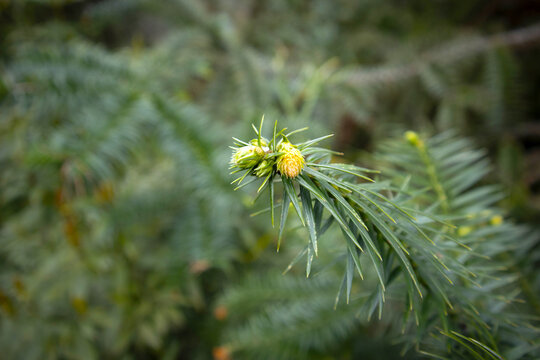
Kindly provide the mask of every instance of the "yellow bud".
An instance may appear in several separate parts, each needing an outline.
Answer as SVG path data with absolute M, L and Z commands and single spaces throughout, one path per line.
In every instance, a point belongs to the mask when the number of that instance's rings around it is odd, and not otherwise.
M 260 142 L 261 146 L 264 147 L 268 147 L 269 141 L 269 140 L 263 137 L 261 137 Z M 258 146 L 259 146 L 259 142 L 258 139 L 253 139 L 249 142 L 251 145 Z
M 244 169 L 248 169 L 258 164 L 265 154 L 265 151 L 260 147 L 252 145 L 248 145 L 239 148 L 234 151 L 231 160 L 231 165 Z
M 303 156 L 299 150 L 291 144 L 287 142 L 283 142 L 278 147 L 278 151 L 284 153 L 278 157 L 277 162 L 277 167 L 280 173 L 285 176 L 289 178 L 294 178 L 298 176 L 302 170 L 304 166 L 305 162 Z
M 490 218 L 490 224 L 494 226 L 498 226 L 502 224 L 503 222 L 504 221 L 502 216 L 500 215 L 496 215 Z
M 417 133 L 413 131 L 409 131 L 405 132 L 405 139 L 412 145 L 419 148 L 424 146 L 423 141 L 422 141 Z
M 473 228 L 469 226 L 462 226 L 460 227 L 459 227 L 457 232 L 460 237 L 466 236 L 467 235 L 472 232 Z

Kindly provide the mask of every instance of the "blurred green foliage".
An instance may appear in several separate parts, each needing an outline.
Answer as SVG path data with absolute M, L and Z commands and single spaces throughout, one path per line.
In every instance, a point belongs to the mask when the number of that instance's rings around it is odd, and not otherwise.
M 112 0 L 104 1 L 34 0 L 30 1 L 0 0 L 0 348 L 5 359 L 341 359 L 420 358 L 498 358 L 487 350 L 451 331 L 476 339 L 508 360 L 539 358 L 540 279 L 537 222 L 539 218 L 538 125 L 539 106 L 538 27 L 533 22 L 540 10 L 524 1 L 442 1 L 412 0 L 268 1 Z M 319 242 L 320 253 L 307 280 L 302 266 L 295 266 L 285 275 L 280 275 L 308 241 L 308 233 L 290 216 L 280 253 L 276 254 L 277 229 L 272 229 L 266 215 L 249 216 L 269 204 L 251 204 L 256 187 L 234 193 L 228 170 L 230 137 L 244 138 L 262 114 L 292 129 L 308 126 L 313 137 L 335 132 L 333 149 L 345 152 L 345 160 L 382 170 L 379 180 L 406 191 L 408 206 L 450 223 L 459 241 L 472 249 L 443 243 L 461 268 L 478 274 L 478 285 L 461 281 L 440 291 L 456 306 L 441 314 L 445 299 L 435 296 L 423 300 L 417 319 L 407 311 L 402 281 L 390 288 L 384 307 L 372 295 L 378 284 L 374 272 L 354 281 L 350 303 L 334 306 L 346 266 L 336 245 L 342 235 L 333 226 Z M 428 152 L 424 155 L 401 138 L 404 130 L 419 130 Z M 418 268 L 428 279 L 431 268 Z

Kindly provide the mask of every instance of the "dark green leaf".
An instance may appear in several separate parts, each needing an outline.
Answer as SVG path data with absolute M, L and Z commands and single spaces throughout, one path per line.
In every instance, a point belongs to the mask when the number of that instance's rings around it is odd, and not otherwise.
M 302 207 L 304 211 L 304 216 L 309 232 L 310 240 L 315 254 L 316 256 L 318 251 L 317 242 L 317 235 L 315 223 L 313 213 L 313 209 L 311 203 L 311 197 L 309 191 L 302 186 L 300 189 L 300 196 L 302 203 Z
M 296 212 L 300 219 L 303 225 L 305 226 L 305 223 L 303 215 L 297 196 L 294 186 L 290 179 L 284 176 L 282 176 L 282 182 L 284 186 L 285 190 L 288 194 L 289 198 L 292 202 Z
M 278 240 L 277 251 L 279 251 L 282 238 L 286 222 L 289 209 L 290 202 L 290 198 L 288 193 L 287 191 L 283 191 L 282 212 L 281 210 L 280 227 L 279 231 Z

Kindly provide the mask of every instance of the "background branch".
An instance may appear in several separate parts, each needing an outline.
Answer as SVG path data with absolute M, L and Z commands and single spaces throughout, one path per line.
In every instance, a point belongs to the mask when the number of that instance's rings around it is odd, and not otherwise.
M 453 40 L 425 53 L 419 55 L 417 61 L 407 64 L 401 64 L 393 66 L 385 65 L 363 69 L 359 68 L 344 70 L 338 73 L 335 78 L 338 82 L 342 81 L 349 84 L 360 87 L 404 81 L 410 79 L 419 75 L 423 68 L 432 65 L 444 65 L 459 62 L 486 52 L 499 47 L 509 47 L 518 48 L 536 44 L 540 41 L 540 22 L 526 27 L 503 33 L 496 34 L 491 36 L 482 36 L 468 37 L 464 40 Z

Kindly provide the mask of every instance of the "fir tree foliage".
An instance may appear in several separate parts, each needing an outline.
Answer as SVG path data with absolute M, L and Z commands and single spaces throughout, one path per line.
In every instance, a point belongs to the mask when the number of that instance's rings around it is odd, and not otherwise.
M 337 265 L 339 271 L 322 270 L 310 285 L 296 285 L 294 293 L 286 293 L 292 284 L 283 284 L 277 275 L 269 276 L 258 285 L 251 280 L 226 295 L 223 301 L 232 309 L 246 309 L 254 314 L 236 320 L 240 327 L 229 338 L 230 348 L 255 359 L 264 352 L 267 358 L 282 358 L 282 351 L 289 351 L 288 356 L 309 355 L 328 347 L 344 332 L 326 318 L 323 310 L 305 315 L 312 307 L 305 304 L 311 300 L 333 302 L 328 292 L 332 287 L 338 291 L 334 302 L 336 319 L 344 312 L 358 321 L 369 321 L 374 313 L 390 330 L 394 327 L 402 328 L 402 355 L 415 348 L 418 354 L 436 358 L 520 359 L 538 356 L 538 318 L 528 315 L 527 307 L 538 303 L 537 295 L 531 292 L 518 263 L 527 252 L 534 251 L 538 236 L 537 232 L 506 220 L 496 204 L 502 197 L 499 187 L 479 184 L 491 167 L 483 151 L 475 149 L 469 140 L 448 132 L 426 139 L 413 132 L 407 132 L 403 140 L 386 141 L 374 155 L 382 174 L 377 182 L 358 182 L 354 179 L 364 170 L 353 165 L 330 162 L 332 152 L 323 148 L 303 149 L 307 167 L 297 179 L 292 179 L 300 189 L 298 195 L 288 178 L 281 176 L 283 189 L 282 221 L 286 220 L 289 203 L 293 204 L 309 233 L 309 242 L 293 261 L 307 255 L 307 275 L 311 271 L 315 244 L 330 240 L 332 255 L 322 256 L 321 261 Z M 301 339 L 302 326 L 306 321 L 315 332 L 316 343 L 307 346 Z M 284 342 L 293 334 L 288 332 L 298 331 L 296 346 L 279 348 L 275 353 L 265 350 Z M 325 238 L 324 233 L 334 223 L 342 232 L 341 242 Z M 325 285 L 324 297 L 312 298 L 309 294 L 327 281 L 334 286 Z M 355 270 L 362 281 L 352 292 Z M 264 186 L 273 197 L 272 183 L 265 181 Z M 325 329 L 333 331 L 318 333 L 318 324 L 326 324 Z M 346 298 L 348 306 L 337 306 L 341 296 Z M 377 253 L 369 250 L 369 242 L 365 236 L 369 236 Z M 250 304 L 268 304 L 261 310 Z M 360 231 L 360 224 L 365 224 L 366 235 Z M 355 226 L 354 215 L 363 222 Z M 515 236 L 520 238 L 519 244 L 511 241 Z M 351 326 L 345 321 L 340 326 Z
M 171 98 L 150 80 L 141 63 L 147 60 L 110 53 L 72 34 L 69 29 L 53 26 L 42 29 L 26 29 L 12 35 L 10 51 L 16 60 L 5 67 L 4 81 L 8 91 L 2 102 L 1 160 L 2 166 L 1 288 L 0 295 L 3 309 L 1 347 L 6 358 L 114 358 L 129 352 L 147 353 L 156 357 L 178 354 L 179 347 L 166 335 L 184 326 L 188 312 L 208 306 L 198 275 L 212 269 L 227 270 L 235 257 L 234 226 L 242 211 L 229 191 L 225 166 L 219 171 L 220 159 L 213 148 L 214 136 L 204 136 L 205 115 L 194 107 Z M 28 40 L 19 43 L 19 36 Z
M 250 358 L 395 358 L 402 348 L 404 357 L 538 359 L 539 273 L 538 235 L 530 227 L 514 222 L 511 212 L 532 200 L 524 181 L 523 151 L 513 133 L 531 107 L 525 95 L 534 84 L 533 66 L 526 68 L 511 48 L 531 43 L 538 28 L 523 21 L 517 31 L 498 15 L 477 27 L 479 9 L 492 7 L 485 1 L 337 1 L 201 1 L 179 0 L 35 1 L 0 1 L 0 348 L 5 359 Z M 275 137 L 265 166 L 247 167 L 245 180 L 231 187 L 228 171 L 230 137 L 260 140 Z M 263 114 L 294 130 L 309 126 L 309 132 L 291 134 L 266 127 L 251 135 L 250 125 Z M 489 158 L 504 139 L 511 156 L 505 171 L 492 172 Z M 303 156 L 284 158 L 278 145 L 287 141 Z M 437 136 L 408 134 L 408 140 L 387 138 L 413 128 Z M 316 145 L 306 139 L 330 132 L 337 135 Z M 343 159 L 321 145 L 346 152 Z M 360 155 L 359 149 L 377 149 L 374 155 Z M 258 204 L 251 203 L 261 185 Z M 240 192 L 232 189 L 251 180 Z M 273 208 L 275 228 L 270 227 Z

